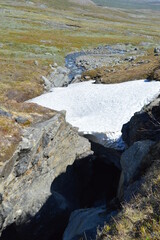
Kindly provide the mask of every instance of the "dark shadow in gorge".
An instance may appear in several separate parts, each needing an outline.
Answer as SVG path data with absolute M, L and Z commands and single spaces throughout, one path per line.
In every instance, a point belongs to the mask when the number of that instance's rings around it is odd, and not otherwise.
M 120 170 L 111 163 L 108 160 L 104 161 L 104 156 L 90 156 L 80 160 L 76 160 L 74 164 L 70 166 L 68 166 L 66 172 L 60 175 L 52 182 L 51 189 L 51 194 L 45 203 L 41 208 L 38 213 L 34 216 L 26 216 L 25 219 L 18 219 L 15 223 L 11 225 L 4 231 L 0 240 L 58 240 L 62 239 L 63 233 L 68 223 L 70 213 L 76 209 L 89 207 L 93 207 L 101 204 L 105 202 L 108 203 L 111 199 L 115 197 L 117 189 L 120 174 Z

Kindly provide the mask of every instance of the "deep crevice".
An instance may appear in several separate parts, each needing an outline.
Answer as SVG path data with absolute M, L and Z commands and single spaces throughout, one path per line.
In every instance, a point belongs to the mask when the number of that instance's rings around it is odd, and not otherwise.
M 18 221 L 6 228 L 2 235 L 1 240 L 50 240 L 58 240 L 62 239 L 63 234 L 68 222 L 71 212 L 77 209 L 94 207 L 106 204 L 106 208 L 112 199 L 116 197 L 117 189 L 120 176 L 120 170 L 117 166 L 121 153 L 111 149 L 107 149 L 92 142 L 92 149 L 96 154 L 80 160 L 76 160 L 73 165 L 67 167 L 66 172 L 60 175 L 52 182 L 51 189 L 51 195 L 46 202 L 35 216 L 26 218 L 23 224 L 18 225 Z

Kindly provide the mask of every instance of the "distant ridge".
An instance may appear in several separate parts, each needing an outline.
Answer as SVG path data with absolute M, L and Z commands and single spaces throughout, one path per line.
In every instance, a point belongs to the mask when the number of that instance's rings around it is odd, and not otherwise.
M 80 5 L 96 5 L 93 1 L 89 0 L 68 0 L 71 2 L 76 3 Z

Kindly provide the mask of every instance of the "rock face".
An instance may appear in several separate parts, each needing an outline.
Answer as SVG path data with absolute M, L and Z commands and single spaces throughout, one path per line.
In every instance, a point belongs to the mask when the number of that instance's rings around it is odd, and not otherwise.
M 65 231 L 63 238 L 63 240 L 68 240 L 87 239 L 95 239 L 95 238 L 97 231 L 97 227 L 103 227 L 105 222 L 110 221 L 108 220 L 112 217 L 111 216 L 109 213 L 107 216 L 106 210 L 104 206 L 101 206 L 101 207 L 86 209 L 81 209 L 74 211 L 71 215 L 67 229 Z M 112 216 L 114 216 L 114 214 L 112 211 Z
M 150 148 L 155 142 L 148 140 L 144 140 L 146 141 L 142 141 L 136 142 L 123 153 L 121 157 L 121 161 L 122 173 L 124 177 L 124 183 L 125 185 L 129 185 L 139 173 L 141 169 L 143 169 L 146 164 L 145 159 L 144 157 L 147 155 L 150 149 Z
M 123 140 L 127 143 L 128 146 L 131 146 L 134 142 L 138 141 L 145 140 L 149 139 L 155 141 L 159 141 L 160 139 L 159 129 L 160 117 L 160 98 L 158 98 L 146 107 L 139 112 L 135 114 L 127 124 L 123 125 L 122 132 L 122 136 Z
M 146 141 L 142 141 L 136 142 L 123 153 L 121 157 L 121 163 L 122 171 L 119 186 L 119 192 L 118 194 L 120 199 L 124 194 L 124 189 L 134 182 L 135 179 L 140 176 L 140 172 L 147 166 L 149 166 L 150 162 L 149 160 L 145 158 L 146 156 L 149 152 L 151 147 L 155 142 L 148 140 L 144 140 Z
M 159 152 L 159 146 L 160 136 L 159 132 L 160 126 L 159 124 L 160 120 L 160 98 L 157 98 L 148 105 L 144 107 L 141 111 L 135 114 L 128 123 L 123 126 L 122 131 L 122 137 L 123 139 L 129 147 L 122 155 L 120 161 L 122 169 L 118 192 L 118 197 L 121 199 L 129 200 L 134 192 L 134 195 L 142 183 L 141 178 L 142 173 L 144 173 L 146 168 L 149 167 L 153 160 L 156 159 Z
M 65 121 L 65 116 L 61 113 L 55 113 L 53 118 L 45 122 L 40 123 L 35 126 L 24 130 L 22 141 L 11 159 L 0 165 L 0 177 L 1 181 L 0 188 L 0 230 L 3 231 L 2 239 L 49 239 L 49 237 L 54 235 L 58 238 L 58 234 L 64 227 L 63 225 L 67 216 L 69 209 L 69 205 L 66 199 L 60 194 L 51 189 L 52 182 L 60 175 L 66 171 L 67 166 L 73 164 L 77 160 L 85 157 L 91 154 L 90 145 L 87 139 L 82 138 L 78 135 L 77 130 Z M 58 225 L 60 229 L 54 227 L 55 220 Z M 10 232 L 6 230 L 10 228 Z

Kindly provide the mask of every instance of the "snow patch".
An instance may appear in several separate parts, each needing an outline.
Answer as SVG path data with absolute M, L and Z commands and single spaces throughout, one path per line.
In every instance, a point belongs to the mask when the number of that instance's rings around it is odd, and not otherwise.
M 67 87 L 63 88 L 54 88 L 49 92 L 31 100 L 30 102 L 33 102 L 45 107 L 56 110 L 66 110 L 66 120 L 74 126 L 79 128 L 79 131 L 83 134 L 88 135 L 96 141 L 105 146 L 110 146 L 112 145 L 117 148 L 124 146 L 121 137 L 121 131 L 123 124 L 129 121 L 135 112 L 140 111 L 142 107 L 152 101 L 159 93 L 160 86 L 160 82 L 152 81 L 151 82 L 144 80 L 136 80 L 134 81 L 127 82 L 116 84 L 94 84 L 93 85 L 94 81 L 85 82 L 72 84 Z

